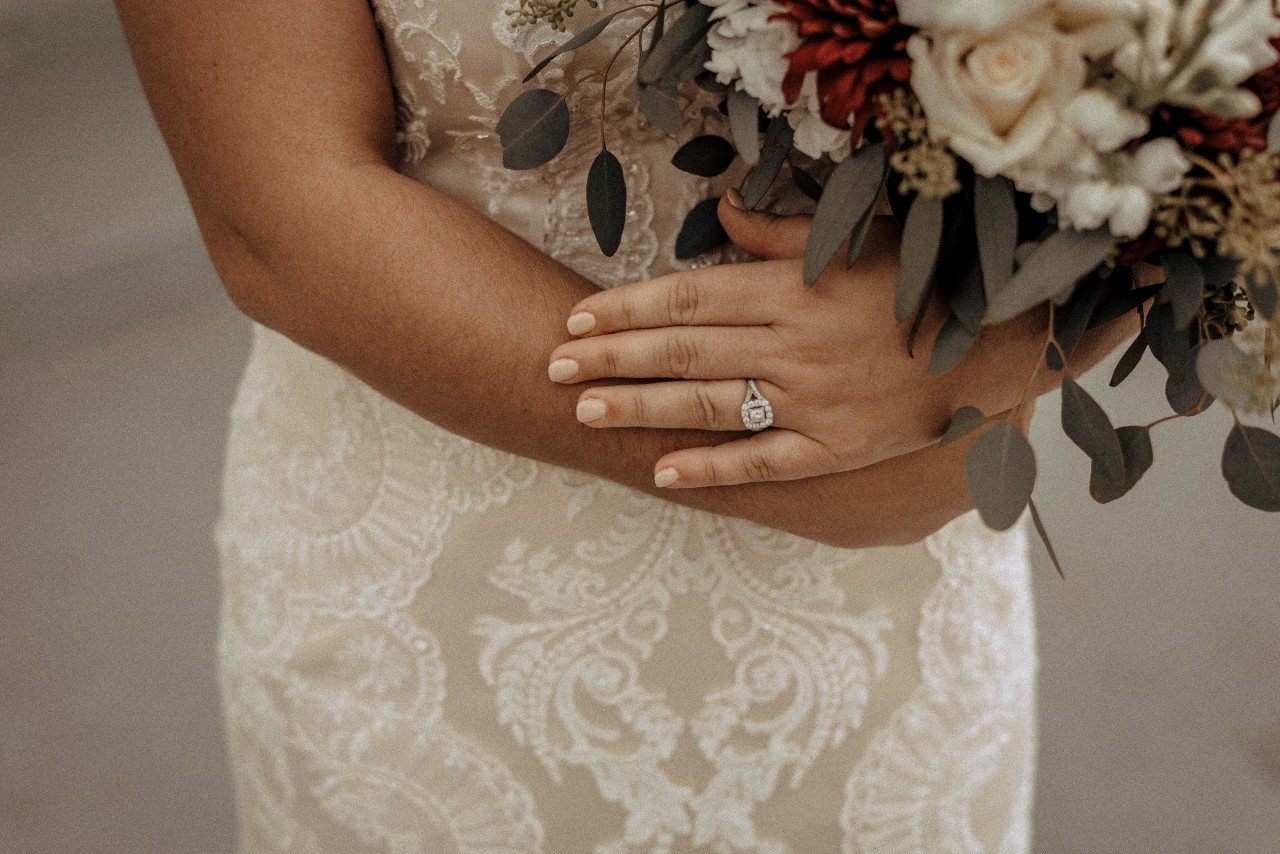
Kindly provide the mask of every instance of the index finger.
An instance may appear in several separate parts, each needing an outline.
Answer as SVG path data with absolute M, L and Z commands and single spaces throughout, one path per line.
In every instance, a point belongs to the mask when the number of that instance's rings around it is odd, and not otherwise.
M 575 307 L 567 323 L 570 333 L 579 336 L 605 334 L 618 331 L 683 326 L 741 326 L 766 325 L 776 320 L 777 297 L 790 287 L 803 287 L 798 261 L 773 261 L 723 265 L 677 272 L 650 280 L 625 285 L 590 296 Z

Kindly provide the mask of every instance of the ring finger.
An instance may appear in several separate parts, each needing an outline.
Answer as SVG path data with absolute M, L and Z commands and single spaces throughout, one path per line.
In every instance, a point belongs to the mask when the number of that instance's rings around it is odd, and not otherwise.
M 640 427 L 666 429 L 699 429 L 717 431 L 746 431 L 742 410 L 747 394 L 746 380 L 738 380 L 682 381 L 600 387 L 585 391 L 578 402 L 577 416 L 580 421 L 592 427 Z M 763 381 L 756 381 L 760 392 L 773 406 L 784 399 L 779 388 Z

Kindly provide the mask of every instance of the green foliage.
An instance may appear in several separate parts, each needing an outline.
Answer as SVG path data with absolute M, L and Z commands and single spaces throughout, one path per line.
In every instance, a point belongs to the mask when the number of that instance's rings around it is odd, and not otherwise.
M 1020 517 L 1030 501 L 1037 475 L 1035 456 L 1030 444 L 1017 426 L 1008 421 L 1002 421 L 984 433 L 973 443 L 966 457 L 965 465 L 969 491 L 984 522 L 992 529 L 1002 531 L 1011 528 Z
M 517 170 L 533 169 L 547 163 L 561 152 L 567 143 L 570 127 L 570 114 L 563 97 L 547 89 L 534 89 L 523 93 L 514 100 L 499 120 L 497 129 L 504 152 L 503 161 L 506 168 Z
M 607 150 L 602 150 L 593 163 L 589 173 L 587 188 L 588 214 L 596 239 L 603 254 L 611 258 L 618 250 L 625 226 L 627 205 L 627 189 L 622 167 L 617 157 Z

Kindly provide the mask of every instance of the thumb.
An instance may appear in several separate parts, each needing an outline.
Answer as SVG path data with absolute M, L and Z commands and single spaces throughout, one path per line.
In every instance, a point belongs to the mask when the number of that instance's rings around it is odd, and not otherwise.
M 752 255 L 765 260 L 798 259 L 804 257 L 813 217 L 803 215 L 781 216 L 767 212 L 747 210 L 741 196 L 736 190 L 730 189 L 721 200 L 718 210 L 720 222 L 734 244 Z

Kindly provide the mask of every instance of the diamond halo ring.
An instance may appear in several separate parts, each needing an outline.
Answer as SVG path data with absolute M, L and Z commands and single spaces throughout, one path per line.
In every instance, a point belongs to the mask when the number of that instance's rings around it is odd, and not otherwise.
M 773 424 L 774 417 L 772 407 L 768 400 L 762 395 L 754 379 L 746 379 L 747 389 L 747 395 L 741 410 L 744 427 L 749 431 L 758 432 L 768 428 Z

